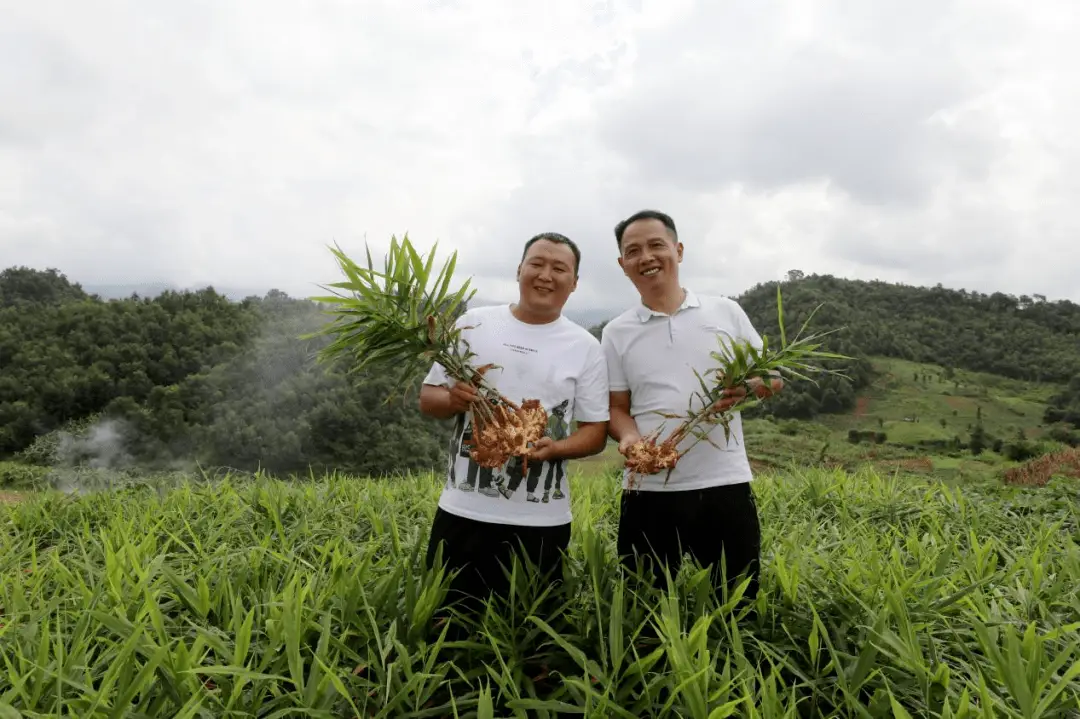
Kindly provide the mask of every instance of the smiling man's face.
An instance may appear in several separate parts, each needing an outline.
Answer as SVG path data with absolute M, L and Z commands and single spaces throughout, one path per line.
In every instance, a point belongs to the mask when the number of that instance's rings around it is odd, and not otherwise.
M 654 219 L 642 219 L 634 222 L 627 227 L 623 235 L 619 263 L 625 273 L 642 295 L 653 296 L 661 293 L 668 289 L 679 287 L 678 267 L 682 259 L 683 248 L 681 243 L 676 242 L 669 230 L 661 221 Z
M 520 303 L 530 311 L 540 313 L 560 312 L 570 294 L 576 287 L 576 259 L 570 247 L 564 244 L 542 239 L 533 243 L 528 249 L 518 271 Z

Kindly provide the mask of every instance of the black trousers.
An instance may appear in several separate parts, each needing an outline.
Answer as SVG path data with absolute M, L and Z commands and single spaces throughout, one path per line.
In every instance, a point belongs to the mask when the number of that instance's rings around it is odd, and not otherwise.
M 744 595 L 744 601 L 752 600 L 759 592 L 760 544 L 760 527 L 756 504 L 749 482 L 695 490 L 666 492 L 623 490 L 617 548 L 624 566 L 635 570 L 639 557 L 651 569 L 656 587 L 666 587 L 663 564 L 667 565 L 673 578 L 681 565 L 683 554 L 689 554 L 703 566 L 711 566 L 713 585 L 719 598 L 724 584 L 721 561 L 723 556 L 729 591 L 741 581 L 739 574 L 749 575 L 751 581 Z
M 440 507 L 436 512 L 431 531 L 427 554 L 427 567 L 433 567 L 437 549 L 442 545 L 442 560 L 447 571 L 460 570 L 452 581 L 448 601 L 459 603 L 459 609 L 477 612 L 489 596 L 507 597 L 510 588 L 508 575 L 514 556 L 524 556 L 546 576 L 548 582 L 558 582 L 562 577 L 563 556 L 570 542 L 571 524 L 540 527 L 509 525 L 477 521 L 447 512 Z

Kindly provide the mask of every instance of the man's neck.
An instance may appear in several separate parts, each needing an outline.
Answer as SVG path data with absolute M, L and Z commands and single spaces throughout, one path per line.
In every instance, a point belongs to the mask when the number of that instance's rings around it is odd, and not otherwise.
M 511 314 L 520 321 L 527 324 L 541 325 L 550 323 L 555 321 L 560 317 L 560 312 L 537 312 L 526 307 L 519 303 L 511 303 L 510 308 Z
M 652 311 L 668 315 L 674 314 L 682 305 L 686 298 L 686 291 L 681 287 L 677 285 L 673 288 L 665 289 L 659 292 L 654 295 L 642 296 L 642 301 L 643 305 Z

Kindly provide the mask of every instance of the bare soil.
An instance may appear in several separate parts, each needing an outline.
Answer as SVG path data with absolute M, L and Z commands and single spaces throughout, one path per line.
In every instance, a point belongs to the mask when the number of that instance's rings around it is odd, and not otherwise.
M 947 396 L 946 398 L 946 402 L 951 408 L 959 410 L 962 409 L 969 409 L 974 405 L 974 401 L 970 398 L 965 397 Z

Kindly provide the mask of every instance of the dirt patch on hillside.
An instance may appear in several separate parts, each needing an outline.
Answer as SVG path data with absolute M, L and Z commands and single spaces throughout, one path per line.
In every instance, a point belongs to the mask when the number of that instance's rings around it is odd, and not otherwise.
M 953 409 L 969 409 L 974 403 L 972 399 L 964 397 L 946 396 L 946 403 Z
M 22 501 L 22 495 L 17 493 L 7 492 L 0 490 L 0 505 L 5 503 L 12 504 Z
M 854 411 L 854 417 L 864 417 L 867 413 L 869 405 L 869 399 L 866 397 L 857 397 L 856 404 Z
M 883 460 L 878 462 L 879 467 L 889 471 L 920 472 L 931 472 L 935 469 L 931 458 L 923 457 L 894 460 Z

